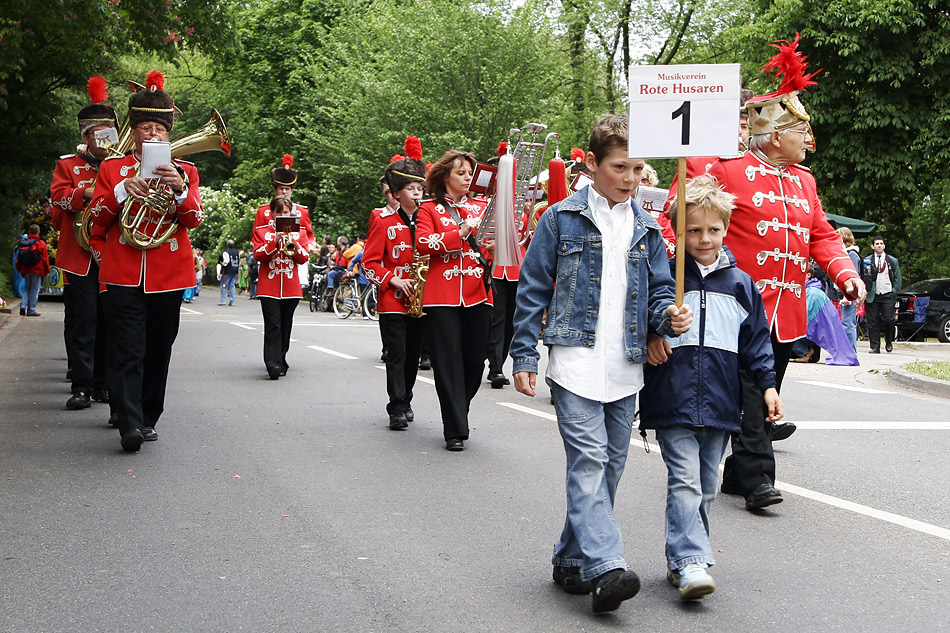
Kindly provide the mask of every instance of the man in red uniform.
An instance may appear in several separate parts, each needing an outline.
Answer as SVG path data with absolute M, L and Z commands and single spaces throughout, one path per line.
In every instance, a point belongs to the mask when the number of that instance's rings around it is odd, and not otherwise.
M 407 301 L 419 291 L 411 277 L 417 208 L 424 192 L 424 184 L 426 172 L 418 139 L 410 136 L 406 140 L 407 157 L 390 163 L 384 174 L 388 188 L 396 197 L 397 209 L 385 208 L 371 221 L 362 260 L 366 277 L 379 288 L 377 307 L 381 335 L 386 358 L 389 428 L 393 430 L 405 429 L 414 418 L 411 404 L 425 326 L 425 317 L 407 315 Z
M 66 272 L 64 292 L 64 339 L 72 377 L 72 394 L 65 404 L 68 409 L 83 409 L 89 407 L 92 399 L 105 402 L 109 399 L 105 376 L 105 319 L 100 308 L 98 266 L 88 249 L 77 241 L 74 226 L 76 214 L 84 209 L 91 200 L 100 164 L 108 155 L 108 151 L 98 146 L 95 133 L 109 128 L 118 131 L 115 109 L 107 103 L 107 89 L 104 77 L 89 77 L 87 91 L 92 103 L 82 108 L 78 114 L 80 132 L 86 147 L 84 153 L 63 155 L 55 167 L 50 190 L 53 224 L 60 232 L 56 261 L 57 267 Z
M 798 38 L 792 43 L 772 44 L 782 52 L 763 68 L 777 68 L 784 77 L 779 91 L 747 101 L 751 129 L 750 150 L 737 158 L 718 159 L 707 169 L 724 190 L 738 196 L 725 243 L 735 255 L 738 267 L 752 276 L 762 296 L 772 335 L 777 387 L 781 387 L 793 342 L 807 333 L 805 279 L 809 258 L 813 258 L 835 284 L 851 299 L 863 300 L 866 290 L 838 235 L 827 220 L 818 197 L 815 180 L 807 168 L 799 164 L 814 145 L 809 116 L 798 97 L 799 91 L 815 83 L 802 73 L 808 66 L 797 48 Z M 746 374 L 742 379 L 744 394 L 742 433 L 733 437 L 733 454 L 726 460 L 722 486 L 722 492 L 745 495 L 747 509 L 756 510 L 782 501 L 781 493 L 775 489 L 775 462 L 770 439 L 780 439 L 765 419 L 761 395 Z M 796 60 L 795 67 L 780 68 L 781 60 Z M 787 437 L 795 426 L 782 426 L 782 436 Z
M 264 324 L 264 363 L 270 379 L 275 380 L 286 374 L 289 368 L 285 357 L 289 349 L 294 312 L 302 294 L 298 273 L 298 266 L 310 260 L 307 248 L 312 239 L 308 240 L 303 224 L 303 217 L 287 197 L 275 197 L 269 205 L 259 208 L 255 219 L 252 241 L 254 258 L 259 263 L 257 294 L 261 307 Z M 297 220 L 292 227 L 277 227 L 278 218 Z
M 99 282 L 106 284 L 105 305 L 113 338 L 115 365 L 110 397 L 114 404 L 123 450 L 138 451 L 142 441 L 158 440 L 155 426 L 163 410 L 166 384 L 172 347 L 179 329 L 179 313 L 184 289 L 195 286 L 194 259 L 187 229 L 199 226 L 203 216 L 199 193 L 199 175 L 193 164 L 178 160 L 154 168 L 155 178 L 147 180 L 139 173 L 144 141 L 168 141 L 174 121 L 174 104 L 171 96 L 163 91 L 164 77 L 155 71 L 149 73 L 146 90 L 133 93 L 129 99 L 129 116 L 135 150 L 125 156 L 107 159 L 102 163 L 91 206 L 94 226 L 91 241 L 92 252 L 99 265 Z M 120 220 L 127 202 L 130 206 L 129 217 L 142 216 L 141 228 L 150 235 L 168 232 L 165 239 L 149 245 L 139 233 L 121 229 Z M 170 197 L 169 203 L 140 211 L 140 201 L 160 186 Z

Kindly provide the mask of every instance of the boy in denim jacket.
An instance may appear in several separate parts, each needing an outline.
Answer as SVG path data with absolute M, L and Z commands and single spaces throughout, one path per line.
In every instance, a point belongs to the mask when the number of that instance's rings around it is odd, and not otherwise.
M 537 340 L 546 308 L 543 342 L 550 348 L 546 379 L 552 390 L 567 461 L 567 518 L 552 558 L 554 580 L 569 594 L 591 593 L 593 612 L 613 611 L 639 591 L 639 577 L 627 568 L 621 535 L 614 516 L 615 496 L 627 455 L 636 406 L 636 394 L 642 387 L 648 330 L 674 336 L 690 329 L 692 309 L 674 307 L 674 287 L 659 224 L 630 198 L 639 183 L 645 161 L 627 158 L 628 117 L 608 114 L 592 130 L 585 161 L 594 183 L 547 210 L 539 221 L 522 266 L 514 318 L 515 328 L 511 350 L 516 390 L 534 397 L 538 366 Z
M 751 276 L 738 268 L 730 250 L 722 245 L 736 197 L 719 189 L 716 179 L 706 174 L 687 182 L 685 194 L 685 305 L 691 305 L 697 315 L 697 326 L 675 340 L 650 334 L 640 429 L 654 429 L 668 470 L 666 518 L 666 552 L 669 581 L 678 589 L 682 600 L 698 599 L 714 592 L 717 585 L 705 569 L 715 563 L 709 539 L 709 509 L 716 496 L 720 464 L 731 434 L 741 431 L 742 392 L 738 372 L 745 369 L 763 393 L 770 423 L 781 419 L 783 407 L 777 391 L 769 328 L 761 296 Z

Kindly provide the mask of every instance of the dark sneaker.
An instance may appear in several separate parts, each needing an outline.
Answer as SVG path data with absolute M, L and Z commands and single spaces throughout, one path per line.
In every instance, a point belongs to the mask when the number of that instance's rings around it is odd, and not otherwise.
M 594 585 L 592 593 L 592 610 L 596 613 L 608 612 L 616 610 L 622 602 L 635 596 L 640 588 L 640 581 L 638 575 L 632 571 L 620 569 L 615 569 L 599 576 L 593 581 Z
M 394 430 L 399 430 L 404 429 L 408 427 L 408 420 L 403 412 L 398 412 L 389 416 L 390 421 L 389 424 L 389 429 Z
M 752 492 L 745 496 L 747 510 L 757 510 L 772 505 L 783 502 L 783 498 L 780 492 L 770 483 L 767 482 L 760 485 Z
M 155 427 L 145 427 L 142 431 L 144 441 L 158 441 L 158 435 L 154 428 Z
M 414 413 L 412 409 L 411 408 L 407 408 L 404 412 L 407 422 L 411 422 L 410 423 L 414 421 Z
M 135 428 L 121 434 L 120 441 L 123 450 L 130 452 L 138 451 L 141 445 L 144 441 L 144 436 L 141 430 Z
M 104 388 L 95 392 L 95 389 L 91 395 L 91 399 L 96 402 L 103 403 L 109 403 L 109 390 Z
M 581 578 L 581 571 L 579 567 L 570 567 L 554 566 L 553 571 L 553 580 L 557 584 L 566 592 L 573 595 L 582 595 L 589 594 L 593 589 L 594 581 L 583 581 Z
M 432 365 L 430 357 L 421 357 L 419 364 L 419 370 L 424 370 L 422 371 L 431 370 Z

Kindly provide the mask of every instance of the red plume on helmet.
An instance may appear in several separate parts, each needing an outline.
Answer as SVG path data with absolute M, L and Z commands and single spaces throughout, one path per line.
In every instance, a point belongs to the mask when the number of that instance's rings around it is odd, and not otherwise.
M 282 164 L 283 168 L 288 169 L 293 167 L 294 159 L 292 155 L 288 154 L 284 154 L 282 158 Z
M 779 52 L 768 62 L 758 70 L 768 73 L 773 72 L 782 78 L 781 83 L 776 93 L 781 94 L 796 91 L 803 91 L 808 87 L 817 84 L 810 79 L 819 73 L 821 69 L 807 75 L 804 74 L 808 67 L 807 59 L 802 52 L 797 50 L 801 35 L 797 32 L 795 38 L 791 43 L 786 40 L 778 40 L 769 45 Z
M 421 143 L 417 136 L 407 136 L 404 145 L 404 150 L 406 153 L 406 157 L 410 158 L 417 161 L 421 160 L 423 155 Z
M 497 151 L 497 156 L 502 156 L 506 154 L 509 145 L 507 141 L 503 141 L 498 144 Z
M 397 161 L 402 160 L 406 157 L 400 154 L 395 154 L 390 158 L 389 163 L 391 164 Z
M 107 84 L 105 78 L 102 76 L 92 76 L 88 78 L 87 87 L 87 93 L 92 103 L 97 104 L 108 101 Z
M 164 90 L 164 75 L 159 71 L 151 71 L 147 74 L 146 83 L 146 88 L 153 91 L 156 90 Z
M 583 149 L 579 148 L 572 148 L 571 153 L 571 160 L 578 161 L 584 161 L 585 157 L 585 153 Z

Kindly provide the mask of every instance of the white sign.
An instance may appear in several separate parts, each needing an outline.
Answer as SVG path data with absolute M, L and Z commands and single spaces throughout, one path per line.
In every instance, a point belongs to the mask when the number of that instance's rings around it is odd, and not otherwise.
M 736 155 L 738 146 L 740 64 L 703 64 L 696 65 L 636 66 L 630 68 L 629 156 L 633 158 L 665 158 Z

